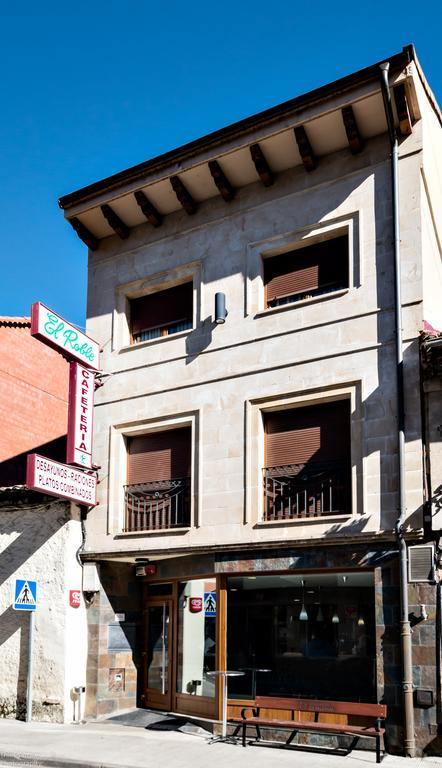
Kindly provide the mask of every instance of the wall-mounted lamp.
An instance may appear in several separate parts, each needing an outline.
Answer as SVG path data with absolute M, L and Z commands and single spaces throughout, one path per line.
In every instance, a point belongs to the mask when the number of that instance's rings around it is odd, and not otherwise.
M 409 619 L 411 627 L 414 627 L 420 623 L 428 620 L 428 613 L 426 609 L 426 604 L 420 604 L 420 613 L 417 615 L 413 612 L 409 614 Z
M 218 292 L 215 295 L 215 324 L 224 324 L 228 313 L 226 307 L 226 298 L 224 293 Z

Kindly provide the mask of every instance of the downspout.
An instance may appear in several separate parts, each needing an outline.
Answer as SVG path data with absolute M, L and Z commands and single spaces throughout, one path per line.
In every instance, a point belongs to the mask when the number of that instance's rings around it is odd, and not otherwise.
M 402 341 L 402 315 L 401 292 L 399 200 L 398 173 L 398 142 L 394 122 L 389 85 L 389 61 L 380 65 L 382 93 L 390 143 L 391 158 L 392 212 L 393 218 L 394 244 L 395 317 L 397 400 L 397 426 L 399 473 L 399 514 L 395 527 L 395 531 L 398 543 L 400 567 L 399 575 L 400 589 L 400 615 L 402 662 L 402 682 L 404 717 L 404 748 L 405 756 L 416 757 L 416 746 L 414 728 L 411 629 L 409 619 L 407 556 L 407 548 L 404 536 L 404 529 L 406 514 L 405 491 L 405 430 L 403 354 Z
M 81 559 L 81 555 L 84 550 L 86 541 L 86 532 L 85 523 L 87 516 L 87 507 L 83 505 L 80 505 L 80 513 L 81 535 L 81 543 L 77 550 L 75 554 L 76 559 L 81 568 L 83 569 L 83 563 Z

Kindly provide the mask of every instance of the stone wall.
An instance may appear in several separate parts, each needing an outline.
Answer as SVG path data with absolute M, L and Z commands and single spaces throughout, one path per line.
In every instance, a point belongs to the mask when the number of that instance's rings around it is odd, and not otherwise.
M 432 692 L 435 705 L 427 708 L 415 706 L 415 732 L 418 745 L 431 749 L 431 745 L 438 733 L 437 714 L 437 680 L 436 647 L 437 638 L 436 629 L 436 597 L 437 591 L 435 585 L 420 583 L 409 584 L 409 608 L 411 616 L 412 632 L 413 682 L 416 688 Z M 426 621 L 418 621 L 421 614 L 421 604 L 425 605 L 428 617 Z
M 158 230 L 140 227 L 131 234 L 130 242 L 107 238 L 96 253 L 90 255 L 88 330 L 105 345 L 103 368 L 113 374 L 96 395 L 95 458 L 102 468 L 99 506 L 88 516 L 88 550 L 92 552 L 169 549 L 189 551 L 218 542 L 231 546 L 238 542 L 258 544 L 298 540 L 346 538 L 356 534 L 365 539 L 394 529 L 397 506 L 396 382 L 395 378 L 391 196 L 387 141 L 379 136 L 355 159 L 342 152 L 325 158 L 314 174 L 307 175 L 300 169 L 281 173 L 276 184 L 264 192 L 261 184 L 251 184 L 238 192 L 239 207 L 228 208 L 216 198 L 201 207 L 196 228 L 191 218 L 172 213 Z M 260 508 L 263 458 L 262 409 L 347 396 L 351 401 L 352 514 L 335 521 L 324 518 L 276 526 L 264 525 Z M 126 483 L 125 435 L 165 427 L 187 418 L 193 427 L 193 523 L 187 531 L 162 533 L 161 538 L 125 535 L 122 486 Z M 422 463 L 420 414 L 418 398 L 419 362 L 417 338 L 422 322 L 422 290 L 419 257 L 419 156 L 401 157 L 401 176 L 406 194 L 401 196 L 404 257 L 404 321 L 407 428 L 406 455 L 406 486 L 409 529 L 418 530 L 422 527 Z M 262 257 L 340 225 L 351 233 L 351 281 L 350 290 L 264 311 L 261 269 Z M 118 327 L 124 320 L 126 304 L 117 305 L 117 297 L 145 291 L 191 272 L 194 282 L 195 325 L 191 331 L 125 347 L 119 342 Z M 221 327 L 213 324 L 213 294 L 221 289 L 226 295 L 229 316 Z
M 88 623 L 88 656 L 86 698 L 86 715 L 93 718 L 120 712 L 137 706 L 142 692 L 141 655 L 142 641 L 141 584 L 135 580 L 134 565 L 114 563 L 100 563 L 101 592 L 97 593 L 87 611 Z M 117 613 L 125 613 L 125 621 L 121 622 L 115 619 Z M 112 645 L 118 645 L 118 636 L 120 636 L 122 650 L 112 650 Z

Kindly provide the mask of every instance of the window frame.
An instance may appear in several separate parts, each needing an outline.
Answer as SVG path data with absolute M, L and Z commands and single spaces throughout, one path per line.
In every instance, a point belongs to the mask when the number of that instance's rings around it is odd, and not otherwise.
M 348 290 L 349 286 L 349 260 L 348 255 L 349 243 L 348 230 L 344 229 L 330 236 L 303 241 L 295 248 L 277 255 L 274 254 L 263 256 L 263 274 L 265 310 L 273 309 L 290 304 L 296 304 L 311 299 L 317 299 L 323 296 Z M 330 243 L 342 238 L 346 238 L 347 253 L 340 254 L 341 266 L 346 265 L 346 285 L 318 284 L 317 288 L 304 289 L 283 294 L 275 294 L 274 298 L 269 300 L 268 294 L 271 278 L 266 280 L 266 267 L 281 256 L 287 261 L 285 268 L 281 275 L 286 277 L 297 272 L 299 274 L 295 264 L 298 252 L 301 256 L 305 256 L 309 249 L 325 243 Z M 341 281 L 335 278 L 334 283 L 338 283 Z M 290 266 L 288 260 L 291 256 Z
M 343 296 L 360 285 L 361 275 L 361 265 L 359 244 L 360 226 L 360 211 L 334 218 L 322 223 L 318 223 L 272 238 L 249 244 L 247 251 L 247 261 L 245 291 L 245 316 L 252 315 L 256 318 L 264 317 L 276 313 L 293 310 L 297 308 Z M 266 289 L 264 279 L 264 261 L 270 258 L 306 248 L 311 245 L 333 239 L 341 235 L 348 235 L 348 286 L 302 299 L 296 300 L 272 307 L 266 307 Z
M 110 444 L 107 533 L 112 535 L 116 538 L 168 535 L 180 534 L 200 525 L 199 517 L 198 500 L 201 496 L 200 485 L 201 472 L 195 454 L 200 453 L 199 444 L 200 439 L 199 412 L 193 411 L 182 415 L 165 416 L 160 419 L 140 421 L 129 424 L 110 426 Z M 187 427 L 191 430 L 191 464 L 190 487 L 190 525 L 186 527 L 126 532 L 124 531 L 125 517 L 124 488 L 127 483 L 127 471 L 128 461 L 127 438 L 158 432 L 162 432 Z
M 246 410 L 246 483 L 245 522 L 255 528 L 305 526 L 317 525 L 326 526 L 336 521 L 358 518 L 364 513 L 364 502 L 362 464 L 362 445 L 360 387 L 355 383 L 331 388 L 327 390 L 307 392 L 297 395 L 282 394 L 278 396 L 249 401 Z M 337 401 L 343 399 L 350 400 L 350 458 L 351 468 L 350 509 L 348 513 L 290 520 L 272 521 L 264 521 L 263 469 L 265 464 L 265 437 L 264 414 L 273 411 L 288 410 Z
M 193 323 L 193 302 L 194 298 L 193 283 L 191 279 L 165 289 L 150 292 L 139 297 L 133 297 L 128 299 L 129 303 L 130 342 L 132 346 L 138 345 L 148 341 L 152 341 L 156 339 L 189 331 L 192 327 Z M 192 309 L 190 323 L 189 327 L 169 334 L 168 329 L 174 326 L 187 322 L 187 318 L 181 318 L 170 321 L 170 320 L 156 325 L 152 325 L 142 329 L 138 334 L 159 331 L 158 335 L 137 341 L 133 340 L 135 335 L 133 329 L 133 315 L 132 302 L 161 294 L 188 285 L 192 285 L 191 291 Z
M 201 300 L 201 261 L 195 261 L 184 266 L 169 270 L 135 281 L 117 286 L 115 293 L 115 301 L 112 326 L 112 351 L 118 353 L 124 353 L 145 348 L 168 340 L 184 338 L 200 324 L 202 315 Z M 192 281 L 193 291 L 192 322 L 189 328 L 175 333 L 162 335 L 133 343 L 132 338 L 130 315 L 130 301 L 136 299 L 173 288 Z

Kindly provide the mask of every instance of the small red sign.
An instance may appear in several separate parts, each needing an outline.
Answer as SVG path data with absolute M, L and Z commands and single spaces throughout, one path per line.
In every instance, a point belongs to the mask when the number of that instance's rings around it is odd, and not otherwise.
M 79 590 L 70 590 L 69 595 L 69 603 L 71 607 L 79 607 L 81 604 L 81 591 Z
M 189 602 L 189 611 L 192 613 L 197 613 L 202 611 L 203 607 L 203 598 L 201 597 L 190 597 Z

